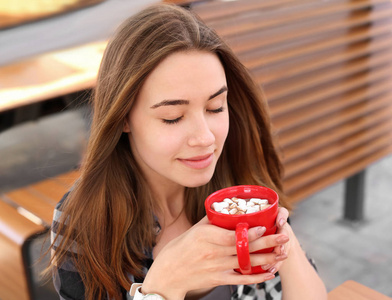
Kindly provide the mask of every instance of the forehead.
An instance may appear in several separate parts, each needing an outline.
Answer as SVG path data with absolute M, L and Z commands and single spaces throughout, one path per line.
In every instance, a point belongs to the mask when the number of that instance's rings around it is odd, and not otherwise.
M 167 98 L 181 98 L 190 100 L 194 97 L 207 97 L 222 87 L 226 85 L 226 78 L 224 69 L 217 55 L 209 52 L 199 51 L 192 50 L 192 51 L 177 52 L 172 54 L 167 57 L 150 73 L 142 87 L 140 92 L 140 96 L 146 98 L 146 100 L 155 101 Z

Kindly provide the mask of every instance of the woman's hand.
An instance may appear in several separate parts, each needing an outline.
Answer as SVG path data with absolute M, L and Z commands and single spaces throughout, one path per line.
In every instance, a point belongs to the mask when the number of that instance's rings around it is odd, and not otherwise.
M 169 242 L 159 253 L 147 274 L 142 287 L 143 293 L 157 293 L 168 299 L 184 299 L 187 292 L 202 289 L 209 289 L 221 285 L 232 285 L 260 283 L 273 278 L 275 276 L 269 272 L 261 274 L 244 275 L 237 273 L 233 269 L 239 268 L 236 249 L 235 231 L 224 229 L 210 224 L 206 217 L 183 234 Z M 265 227 L 255 227 L 248 230 L 248 236 L 250 252 L 270 247 L 279 248 L 288 241 L 287 236 L 280 234 L 262 237 L 265 231 Z M 251 254 L 251 265 L 259 265 L 276 264 L 278 254 L 273 252 L 265 254 Z
M 288 216 L 289 218 L 289 213 L 287 209 L 279 206 L 278 214 L 276 220 L 277 230 L 277 234 L 281 235 L 282 234 L 287 237 L 288 237 L 287 242 L 283 243 L 276 247 L 275 246 L 274 252 L 277 256 L 275 257 L 277 261 L 275 263 L 271 264 L 262 265 L 262 268 L 273 274 L 274 274 L 279 270 L 281 266 L 288 256 L 290 252 L 291 246 L 290 240 L 292 240 L 293 234 L 291 227 L 287 222 Z M 250 252 L 254 250 L 250 248 Z

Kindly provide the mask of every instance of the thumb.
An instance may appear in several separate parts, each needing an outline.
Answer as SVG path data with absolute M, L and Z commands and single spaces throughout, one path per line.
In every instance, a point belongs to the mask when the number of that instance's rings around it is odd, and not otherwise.
M 210 223 L 207 216 L 205 216 L 197 223 L 195 224 L 201 225 L 206 224 L 210 224 Z

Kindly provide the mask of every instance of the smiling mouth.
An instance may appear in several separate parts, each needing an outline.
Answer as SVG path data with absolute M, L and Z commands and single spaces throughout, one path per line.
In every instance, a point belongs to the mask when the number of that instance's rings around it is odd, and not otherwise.
M 179 159 L 180 163 L 181 162 L 188 167 L 192 168 L 193 169 L 203 169 L 207 167 L 212 163 L 213 159 L 213 154 L 209 154 L 209 155 L 194 157 L 187 159 Z

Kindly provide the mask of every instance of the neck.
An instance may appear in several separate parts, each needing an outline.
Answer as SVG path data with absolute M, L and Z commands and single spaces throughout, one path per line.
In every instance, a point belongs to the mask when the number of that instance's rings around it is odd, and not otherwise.
M 161 223 L 162 224 L 166 224 L 168 225 L 176 221 L 181 214 L 184 210 L 184 195 L 185 187 L 177 185 L 169 187 L 165 186 L 164 188 L 157 190 L 158 186 L 154 186 L 153 194 L 157 208 L 155 211 L 156 215 Z

